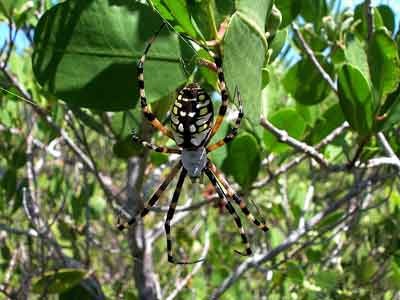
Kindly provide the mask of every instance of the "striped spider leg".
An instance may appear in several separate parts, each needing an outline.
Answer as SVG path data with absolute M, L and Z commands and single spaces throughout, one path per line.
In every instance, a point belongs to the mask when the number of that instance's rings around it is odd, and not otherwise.
M 238 89 L 235 89 L 235 96 L 237 95 L 239 106 L 239 110 L 237 118 L 236 118 L 234 126 L 233 126 L 228 134 L 222 139 L 211 145 L 208 145 L 206 149 L 208 151 L 206 152 L 211 152 L 219 148 L 233 140 L 236 136 L 240 127 L 241 121 L 244 115 L 243 108 L 239 91 Z
M 152 208 L 158 200 L 169 184 L 179 171 L 182 167 L 182 163 L 179 161 L 172 169 L 153 195 L 150 199 L 140 211 L 140 212 L 136 214 L 130 219 L 127 222 L 123 223 L 118 222 L 117 227 L 121 231 L 131 225 L 136 224 L 138 217 L 142 218 L 148 214 L 150 210 L 151 206 Z
M 261 222 L 254 217 L 250 212 L 248 209 L 246 204 L 234 190 L 230 185 L 223 175 L 209 159 L 206 167 L 210 169 L 210 170 L 215 176 L 225 189 L 227 191 L 228 197 L 234 200 L 235 202 L 240 208 L 243 214 L 260 229 L 265 232 L 269 230 L 268 226 L 263 222 Z
M 228 211 L 234 219 L 235 223 L 239 230 L 241 236 L 242 242 L 245 246 L 246 250 L 246 254 L 239 251 L 235 250 L 234 251 L 239 254 L 243 256 L 246 256 L 251 255 L 252 252 L 248 240 L 247 236 L 242 225 L 241 219 L 235 210 L 231 203 L 230 203 L 221 187 L 216 178 L 209 168 L 205 168 L 204 172 L 205 172 L 211 183 L 215 188 L 219 197 L 222 202 L 223 206 L 227 208 Z

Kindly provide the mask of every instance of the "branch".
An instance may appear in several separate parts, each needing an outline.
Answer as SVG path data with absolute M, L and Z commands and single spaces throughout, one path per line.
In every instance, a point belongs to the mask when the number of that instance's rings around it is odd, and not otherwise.
M 372 11 L 372 1 L 370 0 L 365 0 L 364 7 L 365 15 L 367 22 L 367 37 L 368 41 L 370 41 L 374 30 L 373 16 Z
M 305 40 L 296 24 L 293 24 L 293 29 L 298 38 L 299 38 L 300 42 L 304 49 L 307 55 L 319 72 L 324 80 L 325 80 L 332 90 L 333 91 L 337 94 L 337 89 L 336 85 L 327 72 L 326 72 L 318 61 L 314 54 L 312 49 L 311 48 Z
M 314 229 L 317 225 L 329 215 L 337 210 L 365 189 L 375 184 L 379 184 L 394 175 L 390 174 L 382 178 L 377 178 L 374 174 L 368 179 L 358 184 L 342 198 L 328 206 L 325 210 L 314 215 L 309 221 L 305 222 L 303 226 L 300 226 L 295 230 L 278 246 L 268 251 L 255 255 L 252 257 L 247 259 L 236 267 L 235 269 L 212 294 L 211 299 L 217 299 L 247 271 L 252 268 L 271 260 L 297 242 L 310 231 Z
M 400 171 L 400 160 L 396 154 L 387 140 L 385 136 L 382 132 L 378 132 L 377 136 L 379 141 L 384 149 L 384 150 L 389 157 L 386 161 L 390 160 L 390 163 L 388 164 L 392 164 L 396 166 Z
M 256 189 L 267 185 L 275 178 L 287 172 L 292 168 L 296 166 L 309 156 L 305 155 L 307 154 L 302 154 L 285 164 L 281 166 L 272 174 L 271 174 L 266 178 L 259 181 L 255 183 L 252 187 Z M 314 149 L 318 150 L 335 140 L 339 136 L 346 130 L 351 126 L 345 121 L 342 125 L 335 129 L 320 142 L 314 146 Z
M 330 164 L 325 159 L 321 153 L 320 153 L 314 148 L 310 146 L 303 142 L 299 141 L 292 137 L 284 130 L 282 130 L 276 127 L 271 123 L 264 117 L 262 116 L 260 120 L 260 124 L 274 135 L 275 135 L 280 142 L 287 144 L 292 147 L 299 151 L 304 153 L 312 158 L 316 161 L 322 166 L 326 168 Z

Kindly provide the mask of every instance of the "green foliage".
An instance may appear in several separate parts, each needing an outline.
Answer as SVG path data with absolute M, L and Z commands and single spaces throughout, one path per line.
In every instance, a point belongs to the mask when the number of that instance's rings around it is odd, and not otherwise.
M 55 294 L 62 293 L 71 288 L 75 286 L 86 276 L 87 272 L 86 270 L 78 269 L 61 269 L 59 270 L 46 272 L 44 275 L 39 278 L 34 279 L 33 287 L 32 288 L 33 292 L 38 294 L 43 293 Z
M 107 0 L 98 0 L 87 2 L 68 0 L 53 7 L 44 14 L 38 23 L 35 33 L 35 47 L 33 55 L 33 68 L 36 78 L 48 91 L 55 94 L 63 100 L 76 106 L 93 108 L 104 111 L 109 110 L 125 110 L 135 106 L 138 98 L 138 89 L 136 81 L 132 79 L 137 77 L 136 72 L 136 63 L 142 55 L 147 42 L 158 29 L 162 21 L 148 6 L 132 1 L 123 5 L 113 5 Z M 176 36 L 164 30 L 149 53 L 146 63 L 146 77 L 153 79 L 148 81 L 148 94 L 149 102 L 156 101 L 169 94 L 186 81 L 185 72 L 180 65 L 183 50 Z M 152 25 L 140 26 L 144 20 Z
M 0 293 L 14 298 L 47 299 L 152 299 L 153 286 L 160 286 L 165 299 L 184 283 L 175 299 L 207 299 L 223 288 L 221 299 L 286 299 L 393 299 L 399 296 L 400 280 L 400 195 L 398 178 L 400 147 L 400 37 L 398 20 L 389 1 L 372 8 L 370 17 L 363 1 L 354 8 L 343 10 L 338 0 L 161 0 L 19 1 L 1 0 L 0 5 L 0 23 L 19 39 L 0 41 L 0 250 Z M 195 183 L 185 180 L 171 228 L 174 257 L 191 260 L 201 257 L 204 245 L 210 245 L 202 266 L 172 266 L 167 261 L 163 224 L 176 184 L 176 177 L 165 189 L 152 212 L 131 231 L 119 232 L 114 224 L 138 212 L 151 197 L 177 160 L 176 156 L 153 152 L 132 141 L 132 132 L 154 144 L 176 147 L 174 142 L 148 126 L 140 108 L 136 64 L 163 21 L 167 23 L 153 43 L 143 68 L 149 108 L 169 127 L 168 113 L 179 89 L 195 80 L 211 95 L 215 115 L 221 104 L 217 76 L 206 48 L 220 54 L 229 94 L 229 108 L 221 128 L 212 139 L 212 143 L 222 140 L 231 130 L 238 113 L 234 90 L 239 90 L 244 108 L 244 116 L 236 139 L 207 155 L 246 203 L 248 210 L 259 220 L 265 219 L 271 231 L 264 233 L 246 220 L 239 205 L 229 197 L 246 231 L 254 256 L 242 257 L 234 254 L 233 249 L 241 251 L 243 246 L 237 222 L 216 195 L 206 176 Z M 258 124 L 262 115 L 283 134 L 278 138 Z M 27 47 L 21 50 L 20 35 L 26 36 Z M 319 163 L 315 155 L 326 163 Z
M 351 124 L 352 128 L 362 135 L 367 135 L 371 133 L 373 125 L 374 111 L 373 95 L 367 80 L 363 75 L 359 69 L 349 64 L 345 64 L 340 68 L 338 76 L 338 87 L 340 104 L 344 114 L 349 123 Z

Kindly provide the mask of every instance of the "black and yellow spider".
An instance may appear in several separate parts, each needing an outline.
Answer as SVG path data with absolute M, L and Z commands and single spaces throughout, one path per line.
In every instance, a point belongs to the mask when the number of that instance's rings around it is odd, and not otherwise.
M 174 194 L 168 210 L 165 225 L 165 230 L 167 238 L 167 245 L 168 261 L 177 264 L 197 263 L 203 259 L 191 262 L 177 261 L 172 254 L 172 243 L 170 235 L 170 223 L 174 215 L 180 193 L 185 177 L 198 178 L 204 172 L 212 183 L 221 199 L 222 203 L 233 217 L 241 235 L 242 242 L 246 248 L 245 253 L 234 250 L 241 255 L 251 255 L 252 251 L 240 219 L 231 202 L 232 199 L 247 217 L 251 221 L 263 231 L 267 231 L 268 227 L 263 223 L 257 220 L 249 211 L 245 203 L 232 188 L 224 177 L 207 157 L 208 153 L 220 147 L 234 139 L 238 132 L 243 115 L 243 111 L 239 93 L 237 92 L 239 103 L 239 113 L 233 127 L 225 138 L 213 144 L 209 145 L 211 139 L 220 127 L 225 115 L 228 104 L 228 93 L 224 79 L 221 59 L 213 53 L 209 51 L 214 60 L 217 69 L 218 79 L 222 101 L 215 123 L 213 125 L 213 106 L 209 95 L 196 83 L 190 83 L 180 90 L 171 110 L 171 130 L 164 126 L 150 110 L 145 96 L 144 69 L 145 58 L 160 29 L 147 46 L 143 55 L 137 65 L 138 82 L 141 105 L 144 116 L 153 126 L 174 141 L 179 148 L 170 148 L 153 144 L 134 136 L 134 140 L 156 152 L 180 154 L 181 158 L 142 210 L 124 224 L 119 224 L 118 229 L 123 230 L 128 225 L 134 224 L 139 216 L 144 217 L 160 197 L 177 173 L 181 170 Z

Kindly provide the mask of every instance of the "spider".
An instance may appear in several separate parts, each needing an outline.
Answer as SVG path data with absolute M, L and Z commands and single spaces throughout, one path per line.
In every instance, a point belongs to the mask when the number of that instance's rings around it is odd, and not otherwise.
M 180 172 L 176 187 L 168 210 L 165 225 L 168 261 L 175 264 L 191 264 L 204 260 L 204 258 L 192 262 L 176 260 L 172 253 L 172 242 L 170 232 L 170 223 L 174 215 L 178 200 L 184 180 L 188 176 L 193 180 L 199 178 L 204 172 L 216 190 L 221 201 L 233 218 L 241 237 L 242 243 L 245 248 L 245 252 L 234 250 L 238 254 L 245 256 L 251 255 L 252 251 L 239 216 L 232 205 L 232 201 L 238 205 L 245 216 L 264 232 L 268 231 L 267 225 L 254 217 L 248 209 L 245 203 L 230 185 L 223 175 L 207 157 L 208 153 L 221 147 L 235 138 L 244 114 L 239 92 L 235 90 L 239 103 L 239 112 L 234 125 L 228 134 L 222 139 L 213 144 L 209 144 L 211 139 L 221 126 L 227 109 L 229 96 L 224 78 L 221 59 L 211 51 L 207 49 L 216 64 L 218 83 L 222 100 L 215 123 L 213 123 L 214 116 L 212 103 L 209 95 L 196 83 L 189 83 L 178 92 L 176 99 L 171 110 L 171 130 L 163 125 L 150 110 L 145 96 L 144 63 L 148 52 L 152 44 L 163 27 L 164 23 L 149 43 L 137 65 L 138 82 L 141 105 L 144 116 L 157 130 L 174 141 L 179 148 L 170 148 L 153 144 L 133 135 L 133 140 L 156 152 L 180 154 L 181 158 L 172 169 L 145 206 L 133 217 L 124 224 L 119 223 L 118 227 L 121 231 L 128 226 L 135 224 L 138 219 L 145 216 L 155 204 L 175 176 Z

